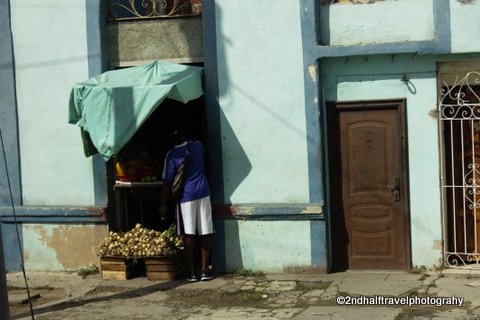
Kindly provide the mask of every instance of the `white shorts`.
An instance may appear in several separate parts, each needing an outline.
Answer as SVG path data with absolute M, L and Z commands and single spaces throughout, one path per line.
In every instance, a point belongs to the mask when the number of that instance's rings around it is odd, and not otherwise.
M 181 215 L 179 214 L 177 206 L 177 234 L 198 235 L 204 235 L 211 234 L 214 232 L 213 228 L 212 215 L 210 196 L 187 202 L 181 203 L 180 206 Z

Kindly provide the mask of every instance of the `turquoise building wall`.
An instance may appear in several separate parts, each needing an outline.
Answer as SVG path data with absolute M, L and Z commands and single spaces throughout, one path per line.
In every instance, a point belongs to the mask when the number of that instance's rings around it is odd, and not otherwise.
M 300 7 L 298 2 L 291 1 L 276 5 L 271 1 L 263 0 L 246 2 L 230 1 L 208 1 L 203 4 L 207 112 L 210 135 L 209 139 L 214 205 L 225 210 L 216 210 L 216 268 L 233 271 L 243 268 L 266 271 L 279 271 L 294 267 L 313 267 L 326 268 L 325 225 L 322 212 L 322 194 L 319 182 L 321 165 L 319 145 L 309 157 L 309 145 L 315 142 L 308 139 L 309 128 L 305 106 L 303 60 Z
M 102 4 L 89 1 L 46 1 L 34 6 L 30 1 L 16 1 L 2 0 L 2 8 L 8 8 L 0 24 L 6 40 L 0 52 L 2 67 L 0 82 L 4 93 L 1 100 L 2 116 L 0 124 L 5 136 L 5 154 L 7 159 L 9 180 L 3 161 L 0 169 L 1 189 L 0 217 L 7 272 L 20 270 L 22 253 L 26 269 L 57 270 L 70 269 L 96 262 L 95 247 L 107 233 L 105 210 L 107 203 L 105 163 L 97 158 L 84 158 L 79 129 L 67 124 L 68 98 L 73 84 L 101 72 L 104 66 L 101 39 Z M 20 235 L 20 250 L 16 235 L 17 227 Z M 12 191 L 13 204 L 10 198 L 10 186 Z
M 434 0 L 405 0 L 399 1 L 386 0 L 377 2 L 373 1 L 367 6 L 363 5 L 341 4 L 322 6 L 320 13 L 320 27 L 321 41 L 322 45 L 339 46 L 362 45 L 384 43 L 392 43 L 434 40 L 435 35 L 434 20 Z
M 441 156 L 438 120 L 436 114 L 439 95 L 437 80 L 438 63 L 449 61 L 465 61 L 478 59 L 478 45 L 472 39 L 478 39 L 480 29 L 474 27 L 479 13 L 480 5 L 474 2 L 464 3 L 455 0 L 433 1 L 386 1 L 361 6 L 337 5 L 320 7 L 321 42 L 314 47 L 312 55 L 319 58 L 319 67 L 322 71 L 322 87 L 325 101 L 363 101 L 385 99 L 406 99 L 407 119 L 410 213 L 410 229 L 412 266 L 425 265 L 431 267 L 443 263 L 444 226 L 442 222 L 443 212 L 440 181 L 442 160 Z M 360 18 L 348 23 L 349 29 L 347 35 L 340 23 L 351 20 L 352 15 L 361 13 Z M 395 19 L 385 20 L 393 12 L 403 15 L 402 24 Z M 304 4 L 310 8 L 311 2 L 305 0 Z M 359 24 L 362 28 L 354 28 L 351 24 Z M 451 53 L 467 53 L 467 55 L 455 55 Z M 408 23 L 409 19 L 414 19 L 416 23 Z M 401 81 L 402 76 L 409 81 Z
M 19 141 L 19 150 L 21 162 L 22 205 L 31 206 L 60 206 L 64 205 L 93 206 L 95 202 L 93 190 L 93 161 L 84 157 L 78 132 L 65 121 L 68 117 L 68 110 L 65 106 L 69 98 L 70 89 L 78 79 L 88 79 L 88 53 L 86 33 L 86 8 L 85 1 L 67 1 L 59 5 L 54 1 L 47 1 L 40 6 L 30 6 L 31 1 L 11 1 L 13 44 L 15 59 Z M 32 28 L 31 21 L 35 21 L 35 28 Z
M 406 99 L 409 144 L 411 248 L 413 265 L 433 265 L 441 263 L 443 242 L 438 125 L 435 113 L 438 95 L 436 78 L 437 62 L 479 60 L 480 3 L 451 0 L 401 1 L 385 0 L 363 5 L 336 4 L 322 7 L 314 0 L 287 1 L 269 0 L 211 0 L 203 2 L 204 58 L 212 195 L 215 208 L 215 264 L 218 270 L 233 271 L 243 268 L 265 271 L 280 271 L 300 267 L 328 269 L 331 258 L 329 227 L 329 189 L 328 185 L 329 165 L 324 159 L 328 152 L 325 125 L 325 101 Z M 32 269 L 69 269 L 96 261 L 93 248 L 108 231 L 105 210 L 108 201 L 104 161 L 98 157 L 84 158 L 78 129 L 66 122 L 68 95 L 72 84 L 106 70 L 104 1 L 48 1 L 41 6 L 34 6 L 28 1 L 0 0 L 1 7 L 10 9 L 0 13 L 0 35 L 5 41 L 0 48 L 1 73 L 0 124 L 5 143 L 10 185 L 0 170 L 0 217 L 7 270 L 18 270 L 20 259 L 9 192 L 11 186 L 27 268 Z M 65 252 L 71 247 L 81 254 L 74 259 Z M 408 76 L 411 88 L 399 79 L 404 75 Z M 48 257 L 47 261 L 38 261 L 38 254 Z M 401 23 L 393 17 L 403 15 Z
M 298 3 L 292 2 L 279 6 L 272 6 L 270 1 L 259 1 L 249 4 L 244 2 L 226 1 L 217 1 L 215 5 L 219 102 L 221 109 L 220 129 L 222 133 L 221 153 L 223 170 L 223 189 L 226 203 L 301 203 L 308 202 L 308 167 L 306 155 L 306 134 L 303 83 L 300 16 L 290 13 L 299 11 Z M 296 170 L 289 170 L 294 163 Z
M 217 203 L 229 207 L 215 220 L 221 245 L 217 252 L 227 271 L 247 266 L 253 269 L 281 269 L 287 266 L 275 258 L 280 249 L 264 253 L 261 248 L 250 243 L 249 239 L 263 239 L 258 233 L 258 221 L 268 220 L 264 228 L 273 234 L 295 220 L 298 226 L 311 225 L 310 239 L 299 237 L 295 247 L 299 250 L 299 262 L 328 268 L 334 252 L 330 251 L 329 218 L 335 212 L 330 212 L 328 177 L 329 164 L 323 158 L 328 153 L 325 102 L 391 99 L 406 99 L 407 110 L 409 175 L 410 179 L 410 229 L 412 266 L 434 266 L 442 263 L 443 246 L 442 203 L 440 183 L 441 163 L 437 116 L 437 63 L 444 61 L 478 59 L 478 44 L 471 39 L 478 39 L 480 29 L 475 27 L 480 5 L 474 2 L 466 4 L 456 0 L 422 1 L 376 1 L 362 5 L 344 4 L 322 5 L 313 0 L 303 0 L 298 3 L 257 2 L 209 1 L 205 4 L 204 17 L 207 97 L 211 143 L 222 148 L 220 153 L 211 153 L 213 176 Z M 279 159 L 279 148 L 272 153 L 270 171 L 261 163 L 270 147 L 254 151 L 254 147 L 283 140 L 286 148 L 300 139 L 282 128 L 284 118 L 262 116 L 257 105 L 263 105 L 265 110 L 280 99 L 285 107 L 275 106 L 280 114 L 288 114 L 296 131 L 304 133 L 304 141 L 292 149 L 299 154 Z M 271 192 L 259 192 L 263 181 L 276 184 L 284 175 L 297 177 L 290 185 L 296 189 L 297 182 L 306 184 L 289 195 L 281 191 L 272 197 Z M 298 59 L 302 59 L 303 97 L 298 90 Z M 314 204 L 318 209 L 309 219 L 299 207 Z M 292 41 L 300 26 L 301 48 Z M 259 262 L 252 257 L 262 254 L 270 263 Z M 250 100 L 238 92 L 243 88 L 249 88 Z M 278 239 L 276 248 L 284 248 L 288 240 Z M 281 204 L 279 209 L 268 205 L 270 198 Z M 288 92 L 278 82 L 290 80 Z M 289 102 L 293 99 L 303 105 L 301 110 Z M 253 20 L 242 26 L 242 18 L 249 16 Z M 409 79 L 408 83 L 400 80 L 404 75 Z M 276 132 L 274 137 L 264 132 Z M 238 243 L 232 250 L 230 243 Z M 299 10 L 299 21 L 294 10 Z M 305 123 L 299 122 L 303 114 Z M 239 183 L 238 188 L 231 180 Z M 394 19 L 400 15 L 402 20 Z
M 380 55 L 367 57 L 363 56 L 344 58 L 326 58 L 322 60 L 325 101 L 366 101 L 388 99 L 406 99 L 409 182 L 410 216 L 410 232 L 412 247 L 412 265 L 442 265 L 442 207 L 440 175 L 441 171 L 441 159 L 437 110 L 438 91 L 437 86 L 437 63 L 480 58 L 479 54 L 470 56 L 454 55 L 434 55 L 414 56 L 410 54 Z M 409 78 L 408 82 L 400 80 L 405 76 Z

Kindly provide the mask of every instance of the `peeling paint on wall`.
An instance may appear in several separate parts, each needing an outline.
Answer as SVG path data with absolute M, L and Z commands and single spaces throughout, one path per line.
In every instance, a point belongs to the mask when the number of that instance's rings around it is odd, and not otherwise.
M 51 266 L 52 269 L 58 269 L 60 265 L 63 270 L 75 269 L 93 263 L 98 265 L 98 258 L 96 255 L 96 249 L 102 240 L 108 235 L 107 225 L 83 225 L 63 224 L 61 225 L 41 225 L 25 226 L 26 233 L 32 234 L 25 241 L 25 258 L 26 264 L 29 264 L 29 269 L 43 269 L 47 266 Z M 48 259 L 55 257 L 56 261 L 42 261 L 42 265 L 38 265 L 35 260 L 39 257 L 34 257 L 28 253 L 39 249 L 42 248 L 42 251 L 48 253 L 45 258 Z M 34 243 L 35 239 L 40 243 Z
M 383 0 L 342 0 L 338 1 L 341 3 L 345 3 L 362 4 L 370 4 L 381 1 L 385 1 Z
M 385 1 L 383 0 L 320 0 L 320 3 L 323 5 L 330 5 L 335 3 L 346 4 L 369 4 L 374 3 L 380 1 Z
M 438 109 L 436 108 L 432 109 L 428 114 L 430 116 L 435 119 L 437 119 L 439 114 Z
M 442 248 L 442 241 L 440 240 L 434 240 L 433 242 L 432 249 L 437 250 L 441 250 Z
M 462 4 L 474 4 L 476 1 L 477 0 L 456 0 Z
M 301 213 L 306 214 L 319 214 L 323 213 L 322 207 L 320 206 L 307 206 L 303 212 Z
M 308 72 L 310 76 L 311 77 L 313 82 L 317 82 L 317 71 L 318 67 L 315 65 L 309 65 L 308 68 Z

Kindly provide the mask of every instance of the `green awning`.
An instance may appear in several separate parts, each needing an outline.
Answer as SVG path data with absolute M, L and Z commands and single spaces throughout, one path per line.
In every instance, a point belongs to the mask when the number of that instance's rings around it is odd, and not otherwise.
M 156 61 L 149 64 L 106 72 L 74 86 L 71 91 L 69 105 L 69 123 L 78 125 L 81 129 L 85 155 L 89 156 L 98 152 L 107 160 L 118 152 L 132 137 L 164 99 L 169 98 L 184 103 L 198 98 L 203 94 L 202 85 L 202 78 L 203 68 L 183 65 L 160 61 Z

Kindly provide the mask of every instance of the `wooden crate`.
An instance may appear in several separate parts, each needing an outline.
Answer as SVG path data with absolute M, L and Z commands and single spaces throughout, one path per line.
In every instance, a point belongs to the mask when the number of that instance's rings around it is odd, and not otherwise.
M 139 258 L 132 258 L 113 256 L 102 256 L 100 265 L 101 269 L 102 278 L 105 280 L 127 280 L 139 275 L 145 272 L 145 267 L 143 259 Z
M 149 257 L 145 258 L 145 263 L 147 278 L 150 280 L 175 280 L 182 276 L 186 274 L 187 268 L 187 264 L 185 255 L 182 252 L 172 257 L 165 257 L 161 256 L 153 257 Z

